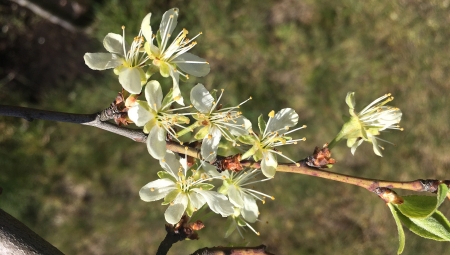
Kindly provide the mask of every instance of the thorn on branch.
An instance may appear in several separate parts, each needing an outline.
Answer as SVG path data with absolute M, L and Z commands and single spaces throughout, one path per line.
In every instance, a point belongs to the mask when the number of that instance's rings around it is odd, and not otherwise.
M 374 192 L 382 199 L 387 203 L 400 204 L 402 204 L 404 201 L 402 197 L 397 194 L 392 190 L 388 188 L 384 187 L 378 187 L 374 189 Z
M 319 147 L 315 147 L 314 151 L 312 156 L 307 157 L 305 162 L 308 166 L 316 168 L 331 168 L 334 163 L 335 165 L 336 161 L 336 160 L 332 158 L 331 157 L 331 151 L 327 148 L 328 144 L 326 144 L 320 149 Z

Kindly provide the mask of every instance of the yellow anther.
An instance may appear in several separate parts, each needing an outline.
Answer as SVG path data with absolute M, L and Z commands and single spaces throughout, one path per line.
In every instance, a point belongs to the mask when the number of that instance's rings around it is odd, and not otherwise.
M 125 28 L 125 26 L 123 24 L 121 28 L 122 28 L 123 31 Z
M 270 118 L 273 118 L 275 113 L 273 109 L 268 115 Z
M 300 167 L 300 164 L 299 163 L 295 163 L 297 167 Z
M 155 189 L 154 188 L 150 188 L 151 191 L 153 192 Z

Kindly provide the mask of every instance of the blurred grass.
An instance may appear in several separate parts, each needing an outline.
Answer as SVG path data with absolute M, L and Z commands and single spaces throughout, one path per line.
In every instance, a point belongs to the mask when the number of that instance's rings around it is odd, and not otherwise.
M 386 145 L 383 159 L 374 155 L 370 145 L 364 143 L 353 157 L 343 143 L 332 152 L 338 161 L 333 171 L 373 178 L 400 180 L 427 178 L 449 179 L 449 125 L 450 58 L 448 49 L 450 14 L 449 1 L 314 1 L 310 0 L 254 1 L 106 1 L 96 7 L 96 19 L 91 36 L 99 41 L 109 32 L 121 33 L 121 26 L 125 24 L 128 40 L 137 33 L 142 19 L 147 12 L 152 12 L 152 27 L 156 30 L 160 17 L 169 8 L 180 7 L 179 29 L 186 27 L 192 35 L 203 32 L 192 52 L 210 61 L 211 73 L 204 78 L 193 79 L 180 87 L 187 93 L 194 83 L 201 82 L 209 88 L 225 88 L 224 103 L 235 105 L 252 95 L 253 99 L 241 108 L 253 121 L 261 113 L 265 115 L 271 110 L 292 107 L 300 114 L 300 124 L 307 124 L 308 128 L 297 133 L 299 137 L 307 136 L 307 141 L 285 152 L 297 160 L 310 154 L 315 146 L 329 142 L 337 132 L 347 111 L 344 99 L 347 91 L 355 91 L 357 107 L 362 107 L 381 95 L 390 92 L 396 97 L 393 104 L 403 110 L 403 132 L 385 132 L 382 137 L 396 145 Z M 34 121 L 30 123 L 19 119 L 0 117 L 0 184 L 3 189 L 0 202 L 2 208 L 20 219 L 66 254 L 153 254 L 164 236 L 164 206 L 140 201 L 138 191 L 146 183 L 156 178 L 158 163 L 149 156 L 144 145 L 89 127 L 60 123 Z M 260 238 L 249 234 L 244 241 L 237 234 L 230 239 L 223 239 L 224 220 L 214 217 L 205 222 L 206 229 L 199 232 L 201 240 L 177 243 L 170 254 L 187 254 L 203 246 L 267 244 L 271 252 L 278 254 L 394 254 L 397 248 L 396 227 L 386 206 L 375 196 L 359 188 L 304 176 L 278 173 L 275 179 L 262 188 L 267 193 L 274 195 L 276 199 L 260 206 L 260 222 L 254 226 L 261 232 Z M 11 93 L 6 86 L 0 88 L 1 103 L 80 113 L 94 112 L 107 107 L 121 88 L 111 71 L 69 80 L 59 80 L 60 86 L 44 90 L 38 103 L 28 103 L 17 93 Z M 443 254 L 450 249 L 450 244 L 421 239 L 407 231 L 405 254 Z M 103 51 L 99 43 L 90 47 L 90 52 Z M 446 202 L 441 210 L 450 217 L 450 206 Z M 170 88 L 172 82 L 164 78 L 164 92 Z M 50 57 L 65 59 L 67 55 L 56 55 Z M 25 33 L 29 27 L 20 27 Z M 21 23 L 18 16 L 13 22 Z

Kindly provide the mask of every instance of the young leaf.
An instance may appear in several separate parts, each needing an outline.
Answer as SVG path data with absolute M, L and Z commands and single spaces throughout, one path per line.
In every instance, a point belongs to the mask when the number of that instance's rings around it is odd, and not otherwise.
M 448 191 L 448 187 L 444 184 L 440 184 L 438 188 L 437 197 L 431 196 L 417 196 L 419 195 L 405 196 L 403 197 L 404 203 L 397 206 L 398 209 L 406 216 L 410 218 L 426 218 L 430 216 L 435 212 L 445 199 Z
M 449 187 L 448 189 L 447 185 L 442 183 L 438 187 L 437 197 L 438 203 L 438 207 L 442 204 L 446 197 L 448 192 L 449 192 Z
M 410 195 L 412 196 L 403 196 L 404 202 L 396 207 L 401 211 L 402 215 L 403 214 L 409 218 L 426 218 L 433 214 L 437 208 L 437 201 L 436 197 L 432 196 Z
M 429 232 L 434 234 L 439 237 L 442 238 L 442 241 L 450 241 L 450 224 L 448 220 L 440 211 L 436 211 L 434 214 L 427 218 L 423 219 L 411 219 L 411 221 L 415 223 L 418 226 Z
M 395 208 L 397 212 L 400 219 L 405 226 L 414 233 L 422 237 L 438 241 L 450 241 L 450 224 L 446 218 L 438 210 L 428 218 L 410 218 L 402 214 L 398 208 Z
M 397 226 L 398 233 L 399 239 L 399 245 L 398 249 L 397 254 L 401 254 L 403 252 L 405 245 L 405 236 L 403 228 L 396 209 L 395 208 L 393 204 L 389 203 L 388 204 L 394 219 Z

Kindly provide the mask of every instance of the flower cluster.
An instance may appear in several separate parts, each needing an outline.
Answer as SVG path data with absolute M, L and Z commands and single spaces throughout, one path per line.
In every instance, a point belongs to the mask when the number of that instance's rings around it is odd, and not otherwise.
M 217 91 L 208 91 L 203 84 L 197 84 L 190 91 L 190 105 L 186 107 L 179 86 L 180 75 L 187 79 L 190 75 L 201 77 L 209 73 L 210 69 L 208 62 L 188 52 L 196 45 L 195 40 L 200 34 L 188 39 L 188 30 L 182 29 L 175 37 L 171 36 L 177 26 L 178 9 L 174 8 L 164 13 L 158 30 L 154 34 L 150 24 L 151 14 L 146 15 L 141 24 L 141 30 L 130 45 L 126 44 L 124 26 L 122 35 L 111 33 L 107 34 L 103 42 L 107 53 L 86 53 L 84 57 L 86 65 L 95 70 L 103 70 L 113 68 L 124 90 L 128 92 L 124 107 L 127 114 L 126 123 L 133 123 L 148 134 L 146 142 L 149 154 L 158 160 L 163 171 L 158 172 L 159 179 L 148 183 L 139 192 L 141 199 L 147 202 L 164 199 L 162 205 L 168 205 L 164 215 L 167 222 L 176 225 L 185 214 L 190 217 L 199 209 L 207 206 L 215 213 L 229 218 L 231 223 L 227 235 L 237 229 L 242 236 L 241 228 L 247 227 L 259 234 L 250 224 L 258 221 L 259 211 L 257 201 L 265 202 L 265 198 L 274 198 L 253 188 L 254 184 L 272 179 L 275 175 L 278 165 L 278 155 L 299 166 L 298 163 L 284 155 L 277 147 L 285 145 L 294 144 L 306 138 L 295 139 L 289 135 L 307 126 L 296 127 L 299 117 L 293 108 L 284 108 L 277 112 L 271 111 L 267 122 L 260 116 L 258 120 L 259 133 L 253 132 L 251 122 L 240 112 L 240 106 L 252 98 L 250 98 L 236 106 L 224 107 L 220 103 L 224 90 L 217 96 Z M 379 132 L 389 129 L 402 129 L 398 126 L 403 112 L 396 108 L 385 105 L 394 99 L 389 95 L 378 98 L 358 113 L 355 112 L 355 104 L 354 93 L 348 93 L 346 99 L 351 116 L 338 135 L 327 147 L 328 152 L 340 139 L 347 139 L 347 143 L 353 153 L 363 141 L 371 142 L 375 153 L 380 156 L 382 147 L 377 143 Z M 184 141 L 201 150 L 195 159 L 188 162 L 188 156 L 181 157 L 166 148 L 169 140 L 176 141 L 181 145 Z M 164 97 L 160 82 L 150 78 L 158 71 L 162 77 L 172 77 L 173 86 Z M 221 166 L 221 156 L 233 155 L 233 163 L 240 167 L 220 167 L 221 173 L 212 165 Z M 253 158 L 253 169 L 242 164 L 241 157 L 244 161 Z M 215 191 L 213 183 L 219 179 L 222 183 Z M 137 100 L 143 91 L 146 100 Z M 178 108 L 174 107 L 174 101 L 183 106 Z M 236 170 L 238 172 L 224 171 L 225 168 Z
M 167 11 L 163 16 L 159 29 L 155 36 L 150 25 L 151 13 L 147 14 L 143 20 L 141 26 L 141 30 L 130 46 L 125 42 L 125 28 L 123 27 L 123 36 L 118 34 L 110 33 L 104 39 L 103 44 L 108 53 L 86 53 L 84 57 L 86 65 L 95 70 L 102 70 L 114 68 L 114 72 L 119 76 L 119 82 L 125 90 L 132 94 L 137 94 L 141 93 L 142 87 L 154 72 L 155 69 L 160 71 L 163 77 L 172 77 L 173 83 L 173 96 L 179 104 L 183 105 L 183 99 L 179 87 L 179 76 L 180 74 L 188 78 L 188 74 L 199 77 L 207 75 L 210 70 L 209 64 L 205 60 L 187 52 L 197 44 L 194 40 L 198 35 L 191 39 L 186 38 L 188 31 L 184 29 L 169 43 L 172 33 L 177 25 L 178 9 L 175 8 Z M 154 43 L 156 38 L 156 46 Z

